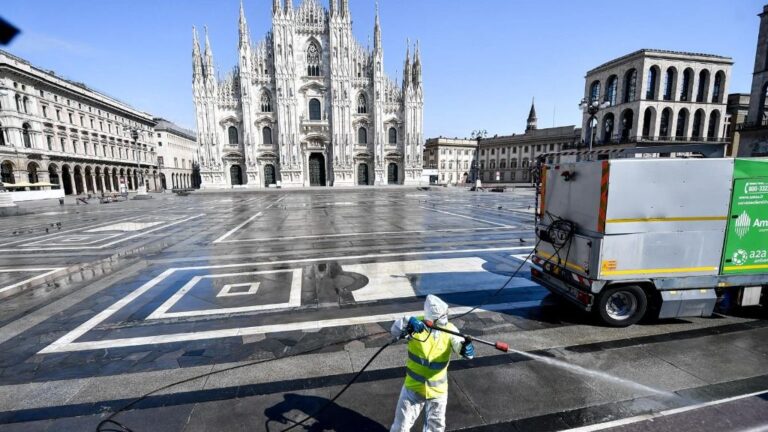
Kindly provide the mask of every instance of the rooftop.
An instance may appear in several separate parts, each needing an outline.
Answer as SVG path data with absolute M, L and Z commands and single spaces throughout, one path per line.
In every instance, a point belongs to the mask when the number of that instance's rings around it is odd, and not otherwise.
M 160 132 L 164 131 L 166 132 L 170 132 L 188 139 L 195 141 L 197 140 L 196 133 L 193 131 L 179 126 L 172 122 L 165 119 L 159 117 L 155 117 L 154 120 L 157 124 L 154 128 L 155 131 Z
M 19 65 L 29 69 L 33 74 L 43 75 L 38 77 L 40 79 L 47 79 L 54 82 L 52 84 L 59 84 L 64 88 L 70 91 L 74 91 L 75 89 L 67 89 L 68 85 L 92 94 L 85 96 L 90 96 L 100 100 L 101 103 L 114 105 L 123 110 L 128 111 L 132 114 L 142 117 L 148 121 L 152 118 L 151 114 L 133 107 L 129 104 L 109 95 L 102 91 L 96 90 L 81 82 L 68 79 L 59 75 L 54 71 L 41 68 L 33 65 L 28 61 L 3 50 L 0 50 L 0 63 L 4 63 L 18 68 Z M 7 62 L 3 57 L 7 58 Z
M 588 71 L 587 74 L 590 74 L 594 72 L 625 61 L 633 57 L 646 56 L 671 57 L 690 57 L 696 60 L 707 60 L 715 62 L 733 64 L 733 61 L 731 57 L 703 53 L 699 53 L 680 51 L 653 49 L 646 49 L 648 48 L 638 50 L 617 58 L 613 59 L 594 68 Z

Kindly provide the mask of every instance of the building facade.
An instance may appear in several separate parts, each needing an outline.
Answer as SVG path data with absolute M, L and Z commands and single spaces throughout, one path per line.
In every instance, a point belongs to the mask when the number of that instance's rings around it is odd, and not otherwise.
M 381 40 L 381 29 L 377 10 L 372 50 L 365 48 L 352 36 L 352 21 L 348 0 L 330 0 L 330 11 L 321 6 L 318 0 L 306 0 L 297 8 L 289 1 L 272 0 L 272 30 L 258 43 L 252 45 L 246 18 L 241 4 L 239 23 L 239 60 L 237 66 L 222 80 L 218 79 L 214 67 L 213 54 L 206 32 L 204 52 L 200 48 L 197 35 L 193 30 L 193 93 L 197 116 L 198 140 L 201 144 L 200 165 L 203 188 L 242 185 L 259 188 L 279 183 L 283 186 L 365 185 L 378 184 L 417 184 L 421 178 L 422 160 L 423 86 L 418 43 L 412 57 L 409 48 L 404 63 L 402 84 L 398 85 L 384 73 L 384 51 Z
M 199 146 L 197 142 L 195 132 L 180 127 L 173 123 L 161 118 L 155 118 L 154 136 L 160 182 L 163 189 L 186 189 L 199 187 L 199 170 L 198 161 Z
M 475 166 L 478 143 L 477 139 L 471 139 L 447 138 L 439 137 L 429 139 L 425 142 L 423 159 L 425 169 L 436 169 L 437 181 L 438 184 L 463 184 L 471 182 L 473 170 Z
M 744 121 L 736 125 L 735 147 L 737 148 L 736 153 L 739 157 L 747 157 L 768 156 L 768 110 L 766 92 L 768 92 L 768 4 L 759 15 L 760 21 L 753 74 L 753 78 L 749 103 L 749 109 L 747 117 Z
M 740 136 L 737 130 L 738 125 L 742 124 L 747 121 L 750 103 L 750 94 L 744 93 L 736 93 L 728 95 L 726 112 L 725 135 L 728 140 L 728 144 L 726 152 L 726 156 L 736 156 L 739 146 L 739 142 Z
M 577 146 L 580 140 L 581 130 L 573 125 L 538 129 L 537 124 L 537 118 L 534 104 L 532 104 L 527 121 L 526 131 L 522 134 L 517 134 L 484 138 L 479 141 L 478 167 L 480 180 L 485 183 L 527 183 L 531 181 L 531 168 L 537 157 Z M 554 156 L 553 162 L 559 162 L 558 157 Z
M 594 117 L 585 110 L 582 123 L 583 141 L 588 145 L 592 141 L 593 147 L 628 143 L 646 145 L 696 143 L 725 143 L 725 132 L 726 96 L 733 62 L 730 58 L 715 55 L 644 49 L 610 61 L 591 70 L 586 74 L 584 100 L 588 103 L 596 102 L 604 106 Z
M 0 181 L 5 184 L 34 183 L 50 183 L 61 186 L 67 195 L 119 191 L 122 184 L 129 190 L 136 190 L 142 180 L 149 190 L 157 189 L 159 185 L 154 146 L 151 139 L 154 122 L 152 116 L 78 83 L 57 76 L 7 52 L 0 51 Z

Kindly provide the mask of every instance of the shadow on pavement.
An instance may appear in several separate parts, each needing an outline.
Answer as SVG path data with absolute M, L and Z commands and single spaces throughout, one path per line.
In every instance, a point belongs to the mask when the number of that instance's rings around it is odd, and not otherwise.
M 348 432 L 359 431 L 383 432 L 389 430 L 379 423 L 353 410 L 332 403 L 317 416 L 307 421 L 304 425 L 296 427 L 294 431 L 310 431 L 314 432 L 327 431 Z M 328 402 L 327 398 L 288 393 L 283 395 L 283 401 L 266 409 L 264 413 L 267 419 L 264 430 L 271 432 L 281 431 L 293 425 L 297 421 L 301 421 L 305 415 L 310 415 L 316 412 Z M 285 416 L 292 411 L 301 411 L 300 415 L 292 419 Z

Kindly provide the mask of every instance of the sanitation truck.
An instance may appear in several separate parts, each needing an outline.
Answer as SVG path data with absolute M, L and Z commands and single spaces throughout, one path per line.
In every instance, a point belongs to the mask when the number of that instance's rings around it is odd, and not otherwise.
M 543 165 L 541 169 L 536 225 L 537 243 L 532 257 L 531 274 L 534 281 L 597 316 L 606 324 L 619 327 L 634 324 L 648 313 L 667 318 L 711 315 L 719 296 L 727 295 L 731 302 L 741 306 L 765 305 L 768 286 L 768 159 L 651 159 L 630 158 Z

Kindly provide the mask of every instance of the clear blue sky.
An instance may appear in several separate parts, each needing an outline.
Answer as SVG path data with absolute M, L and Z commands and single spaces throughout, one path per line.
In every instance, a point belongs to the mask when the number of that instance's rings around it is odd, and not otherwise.
M 577 105 L 582 96 L 585 71 L 601 63 L 643 47 L 709 53 L 730 56 L 735 60 L 728 92 L 749 92 L 762 0 L 644 0 L 640 2 L 593 0 L 588 2 L 564 0 L 380 0 L 386 70 L 393 76 L 402 70 L 407 37 L 421 40 L 425 93 L 425 136 L 468 136 L 473 129 L 486 129 L 490 135 L 523 132 L 531 98 L 535 97 L 540 126 L 565 125 L 581 121 Z M 87 84 L 143 110 L 194 129 L 194 109 L 191 92 L 191 27 L 208 25 L 217 67 L 224 73 L 236 63 L 238 0 L 4 0 L 0 14 L 24 30 L 7 50 L 38 65 Z M 365 44 L 373 32 L 374 0 L 350 0 L 355 34 Z M 253 39 L 261 38 L 270 28 L 271 0 L 244 0 Z

